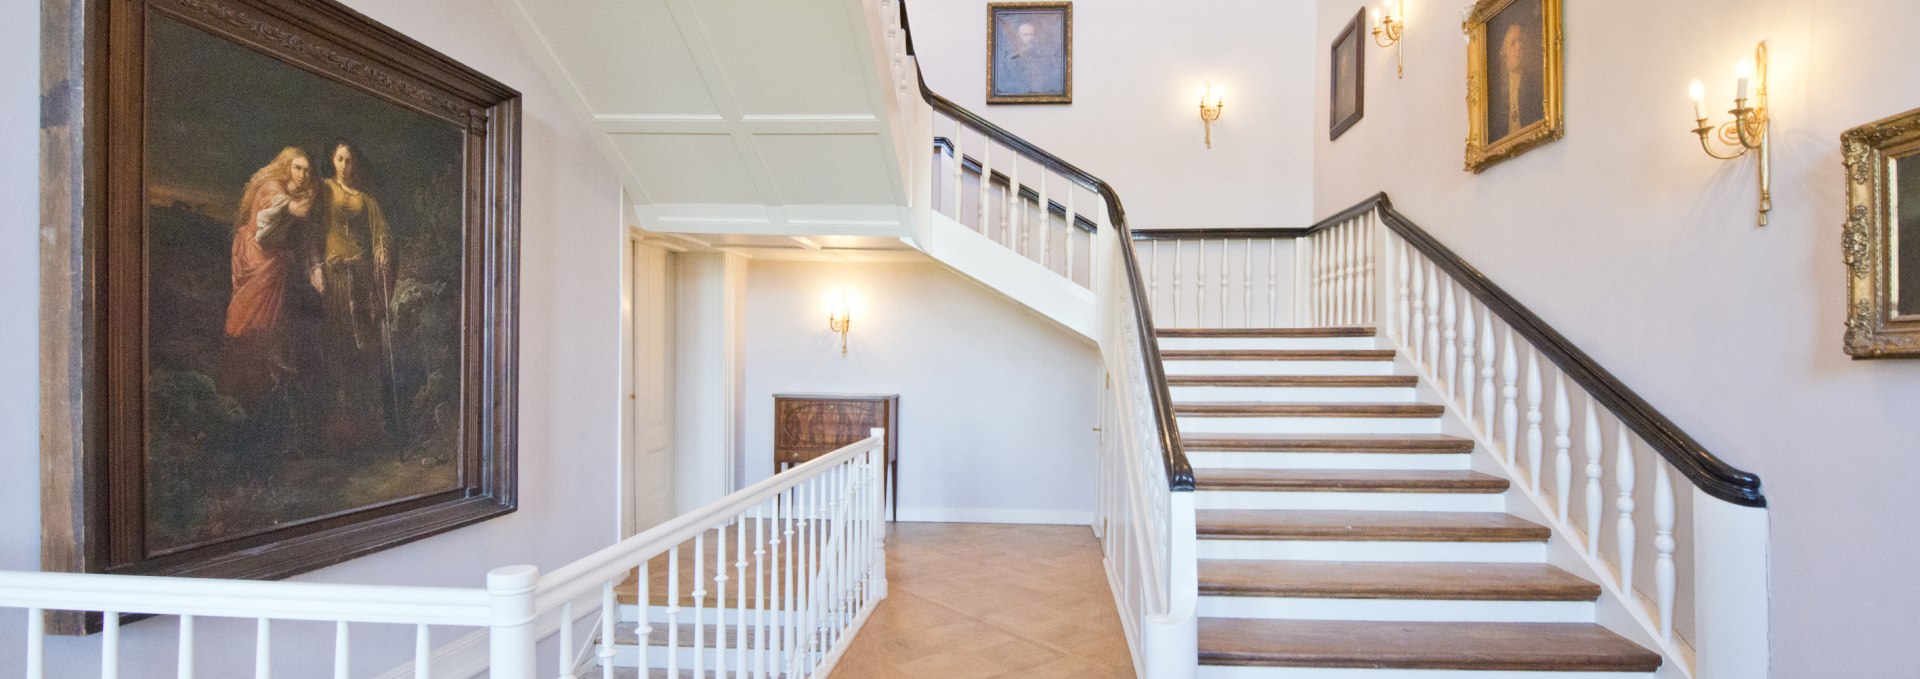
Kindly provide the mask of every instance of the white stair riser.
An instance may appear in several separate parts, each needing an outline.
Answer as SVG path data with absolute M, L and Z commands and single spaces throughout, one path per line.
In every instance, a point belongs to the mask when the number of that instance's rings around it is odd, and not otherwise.
M 1172 375 L 1384 375 L 1394 374 L 1395 363 L 1388 360 L 1341 360 L 1337 361 L 1263 360 L 1184 360 L 1176 359 L 1165 361 L 1165 374 Z
M 1208 417 L 1181 416 L 1176 419 L 1181 435 L 1279 433 L 1286 434 L 1318 434 L 1341 433 L 1364 434 L 1442 434 L 1442 420 L 1436 417 L 1404 418 L 1372 417 L 1274 417 L 1252 416 Z
M 1281 337 L 1247 338 L 1206 337 L 1202 338 L 1159 338 L 1158 343 L 1162 350 L 1343 350 L 1381 348 L 1379 339 L 1372 337 Z
M 1195 509 L 1262 509 L 1487 512 L 1502 512 L 1506 503 L 1502 493 L 1413 493 L 1391 492 L 1313 492 L 1204 490 L 1194 493 Z
M 1288 540 L 1238 540 L 1210 539 L 1203 536 L 1198 540 L 1197 557 L 1201 559 L 1235 559 L 1393 562 L 1502 562 L 1543 563 L 1546 559 L 1546 542 L 1432 542 L 1388 541 Z
M 1588 601 L 1509 601 L 1299 598 L 1220 596 L 1200 596 L 1197 615 L 1203 617 L 1297 619 L 1308 620 L 1449 622 L 1562 622 L 1589 623 L 1593 621 L 1595 603 Z
M 1391 669 L 1337 669 L 1310 667 L 1282 667 L 1214 666 L 1202 665 L 1196 676 L 1200 679 L 1655 679 L 1657 673 L 1514 671 Z
M 1192 464 L 1200 468 L 1259 469 L 1342 469 L 1365 470 L 1466 470 L 1471 468 L 1471 456 L 1467 454 L 1323 453 L 1259 452 L 1211 452 L 1188 449 L 1187 453 Z
M 1247 402 L 1324 402 L 1347 403 L 1405 403 L 1415 401 L 1415 389 L 1408 387 L 1252 387 L 1230 386 L 1174 386 L 1170 388 L 1171 397 L 1177 402 L 1226 401 Z

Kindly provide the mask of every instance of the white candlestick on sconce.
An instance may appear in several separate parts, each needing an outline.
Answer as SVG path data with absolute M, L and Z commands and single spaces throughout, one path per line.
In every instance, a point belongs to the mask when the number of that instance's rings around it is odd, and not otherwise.
M 1696 79 L 1691 82 L 1689 89 L 1689 94 L 1693 104 L 1696 120 L 1702 120 L 1708 118 L 1705 107 L 1704 98 L 1704 85 L 1700 80 Z
M 1736 66 L 1736 100 L 1743 101 L 1748 98 L 1748 87 L 1753 69 L 1753 63 L 1747 59 L 1741 59 Z

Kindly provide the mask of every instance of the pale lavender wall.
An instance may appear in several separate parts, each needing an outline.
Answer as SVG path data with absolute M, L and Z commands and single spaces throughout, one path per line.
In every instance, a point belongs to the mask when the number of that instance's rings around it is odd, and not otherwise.
M 482 587 L 488 568 L 521 562 L 552 569 L 613 541 L 616 537 L 616 443 L 619 379 L 612 366 L 619 348 L 619 261 L 625 237 L 618 219 L 619 184 L 603 169 L 591 139 L 527 55 L 493 4 L 463 0 L 348 0 L 348 5 L 519 90 L 524 97 L 520 390 L 520 512 L 304 576 L 307 581 Z M 0 229 L 0 318 L 9 329 L 0 361 L 0 509 L 0 569 L 38 569 L 37 391 L 37 168 L 38 2 L 0 3 L 0 110 L 0 193 L 11 228 Z M 331 628 L 287 623 L 275 629 L 277 674 L 291 677 L 319 676 L 330 666 Z M 251 650 L 222 658 L 214 649 L 252 648 L 251 621 L 202 627 L 202 676 L 245 676 L 251 673 Z M 172 676 L 171 620 L 133 624 L 126 635 L 129 676 Z M 372 676 L 410 658 L 411 632 L 371 626 L 356 634 L 353 676 Z M 19 676 L 24 617 L 18 610 L 0 611 L 0 675 Z M 96 650 L 97 639 L 57 640 L 51 646 L 56 664 Z M 83 676 L 87 673 L 61 664 L 52 676 Z
M 933 263 L 815 263 L 756 260 L 747 269 L 745 326 L 745 478 L 752 483 L 771 474 L 773 394 L 792 392 L 893 393 L 901 394 L 900 519 L 937 518 L 1055 523 L 1086 522 L 1092 511 L 1096 470 L 1094 427 L 1098 424 L 1097 398 L 1102 372 L 1094 345 L 955 272 Z M 845 357 L 825 320 L 829 296 L 844 289 L 854 300 L 854 316 Z
M 1920 51 L 1910 45 L 1920 6 L 1906 0 L 1742 0 L 1565 2 L 1566 138 L 1477 175 L 1463 172 L 1465 47 L 1458 29 L 1461 1 L 1412 0 L 1404 80 L 1393 79 L 1390 51 L 1369 47 L 1366 117 L 1336 142 L 1326 142 L 1326 83 L 1315 82 L 1315 213 L 1326 216 L 1383 189 L 1405 213 L 1520 298 L 1717 454 L 1762 476 L 1772 505 L 1771 626 L 1775 678 L 1909 676 L 1912 640 L 1920 634 L 1920 581 L 1910 577 L 1916 548 L 1910 479 L 1920 476 L 1920 454 L 1909 422 L 1920 409 L 1920 361 L 1852 362 L 1841 349 L 1844 298 L 1840 226 L 1845 209 L 1838 135 L 1849 127 L 1920 106 Z M 1733 64 L 1763 38 L 1771 39 L 1775 206 L 1771 227 L 1755 228 L 1753 161 L 1713 162 L 1698 149 L 1685 90 L 1691 77 L 1706 81 L 1712 110 L 1731 109 Z M 1319 0 L 1318 45 L 1326 45 L 1360 5 L 1357 0 Z
M 1311 112 L 1313 4 L 1305 0 L 1212 0 L 1205 2 L 1110 0 L 1074 3 L 1073 105 L 985 105 L 986 3 L 976 0 L 907 0 L 920 67 L 931 89 L 1113 184 L 1123 199 L 1133 228 L 1305 226 L 1311 211 Z M 1225 115 L 1213 125 L 1214 148 L 1205 148 L 1195 89 L 1207 79 L 1226 87 Z

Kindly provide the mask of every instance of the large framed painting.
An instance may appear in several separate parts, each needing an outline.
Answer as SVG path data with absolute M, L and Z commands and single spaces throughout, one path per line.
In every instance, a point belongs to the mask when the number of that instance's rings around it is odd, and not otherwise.
M 1364 47 L 1363 32 L 1367 13 L 1363 7 L 1334 40 L 1330 48 L 1329 114 L 1330 140 L 1336 140 L 1348 129 L 1358 122 L 1364 115 Z
M 1856 359 L 1895 358 L 1920 358 L 1920 108 L 1846 131 L 1841 137 L 1847 178 L 1848 214 L 1843 229 L 1843 253 L 1847 270 L 1849 307 L 1844 338 L 1845 351 Z
M 45 0 L 47 99 L 43 129 L 45 221 L 43 347 L 46 360 L 43 558 L 47 570 L 277 579 L 511 512 L 514 508 L 519 93 L 330 0 Z
M 1477 172 L 1563 136 L 1561 0 L 1477 0 L 1462 27 L 1469 39 L 1468 78 L 1469 127 L 1465 156 L 1466 169 Z
M 996 2 L 988 4 L 987 49 L 987 104 L 1069 104 L 1072 100 L 1072 6 L 1070 2 Z

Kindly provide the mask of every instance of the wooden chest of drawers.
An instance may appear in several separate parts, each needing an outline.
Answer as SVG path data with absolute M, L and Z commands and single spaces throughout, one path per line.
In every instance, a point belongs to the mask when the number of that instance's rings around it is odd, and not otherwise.
M 774 413 L 774 473 L 780 472 L 868 437 L 872 428 L 884 428 L 886 432 L 884 477 L 887 481 L 886 498 L 897 517 L 899 410 L 899 394 L 776 394 Z

